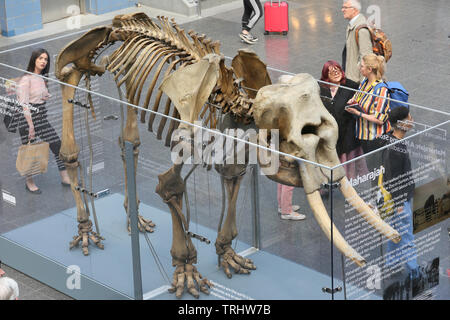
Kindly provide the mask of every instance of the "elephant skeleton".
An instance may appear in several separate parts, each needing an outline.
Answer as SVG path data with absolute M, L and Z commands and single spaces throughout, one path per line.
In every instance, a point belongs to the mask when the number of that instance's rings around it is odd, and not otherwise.
M 153 110 L 157 113 L 163 92 L 168 98 L 162 113 L 169 116 L 172 107 L 172 117 L 180 119 L 181 123 L 171 119 L 166 138 L 166 146 L 170 146 L 175 131 L 192 138 L 195 130 L 190 124 L 199 119 L 205 120 L 206 110 L 210 111 L 205 123 L 211 128 L 217 128 L 216 117 L 210 115 L 216 111 L 212 104 L 219 106 L 221 114 L 230 114 L 242 123 L 252 122 L 260 129 L 279 129 L 280 152 L 310 161 L 299 163 L 281 155 L 279 171 L 267 174 L 268 178 L 283 184 L 304 188 L 310 206 L 319 225 L 330 240 L 333 228 L 333 244 L 348 258 L 361 267 L 366 261 L 349 245 L 331 222 L 319 192 L 321 184 L 331 182 L 339 182 L 341 191 L 349 203 L 379 232 L 396 243 L 400 241 L 400 234 L 383 221 L 357 194 L 347 179 L 342 167 L 332 171 L 316 167 L 309 162 L 319 163 L 326 166 L 337 166 L 339 162 L 335 148 L 338 133 L 336 122 L 320 101 L 318 85 L 311 75 L 299 74 L 282 83 L 272 84 L 265 65 L 252 51 L 240 50 L 232 62 L 232 68 L 225 67 L 224 59 L 219 50 L 219 44 L 191 31 L 187 35 L 175 22 L 158 16 L 159 25 L 142 13 L 116 16 L 110 26 L 94 28 L 62 49 L 56 60 L 56 76 L 62 81 L 73 86 L 62 86 L 63 106 L 63 129 L 60 155 L 66 165 L 72 182 L 71 187 L 77 206 L 78 234 L 71 243 L 71 248 L 82 242 L 83 254 L 88 255 L 89 239 L 102 249 L 101 237 L 93 231 L 88 210 L 84 206 L 78 184 L 78 147 L 75 140 L 73 125 L 73 106 L 70 102 L 83 75 L 87 77 L 101 75 L 107 70 L 113 73 L 118 87 L 125 85 L 127 102 L 148 108 L 157 81 L 161 76 L 162 82 L 156 94 Z M 171 255 L 175 269 L 171 291 L 179 298 L 186 288 L 195 297 L 200 296 L 197 288 L 206 293 L 211 283 L 202 277 L 194 265 L 197 261 L 197 253 L 189 234 L 189 221 L 182 212 L 182 198 L 185 191 L 185 184 L 181 176 L 182 164 L 175 164 L 167 171 L 159 175 L 159 182 L 156 191 L 170 208 L 173 229 Z M 256 268 L 251 260 L 237 255 L 230 245 L 237 235 L 236 220 L 236 202 L 245 165 L 216 165 L 216 170 L 223 176 L 228 201 L 227 216 L 215 242 L 216 252 L 225 273 L 231 278 L 230 267 L 237 273 L 248 273 Z M 127 172 L 124 160 L 124 141 L 130 141 L 134 147 L 134 159 L 136 168 L 140 142 L 137 123 L 137 110 L 127 105 L 126 124 L 119 139 L 126 176 L 137 172 Z M 122 43 L 110 56 L 103 56 L 99 65 L 94 63 L 102 49 L 118 41 Z M 141 231 L 153 232 L 154 224 L 139 215 L 139 227 Z M 158 127 L 157 138 L 161 139 L 167 120 L 163 117 Z M 180 140 L 171 146 L 192 147 L 190 139 Z M 144 97 L 143 87 L 152 70 L 154 75 Z M 155 114 L 151 113 L 148 128 L 152 132 Z M 124 208 L 128 214 L 128 198 L 126 184 Z M 270 141 L 260 138 L 259 143 L 266 147 Z M 257 92 L 241 88 L 240 83 L 247 88 L 255 88 Z M 145 122 L 145 110 L 141 114 L 141 122 Z

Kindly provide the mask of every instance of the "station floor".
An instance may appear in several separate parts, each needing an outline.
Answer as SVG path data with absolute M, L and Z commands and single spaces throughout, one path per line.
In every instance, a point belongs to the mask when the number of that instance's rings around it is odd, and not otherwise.
M 115 14 L 143 11 L 152 17 L 162 14 L 174 17 L 183 28 L 205 34 L 212 39 L 221 41 L 221 52 L 226 56 L 232 58 L 240 47 L 251 47 L 271 69 L 294 73 L 307 72 L 319 79 L 323 64 L 330 59 L 340 62 L 344 41 L 347 21 L 343 19 L 340 9 L 341 1 L 331 0 L 298 0 L 289 2 L 290 29 L 287 36 L 273 34 L 265 36 L 263 19 L 259 21 L 253 32 L 260 40 L 252 46 L 243 44 L 239 39 L 240 23 L 243 9 L 240 1 L 203 12 L 201 17 L 187 17 L 176 15 L 146 7 L 127 9 L 99 16 L 83 16 L 81 28 L 87 30 L 92 26 L 106 24 Z M 450 113 L 450 91 L 448 85 L 450 78 L 450 18 L 450 0 L 437 0 L 430 2 L 418 0 L 379 1 L 364 1 L 363 13 L 370 17 L 377 12 L 381 27 L 389 36 L 393 44 L 393 58 L 388 62 L 387 79 L 401 82 L 410 91 L 410 101 L 420 107 L 417 111 L 423 121 L 430 125 L 438 124 L 442 120 L 439 113 L 428 112 L 427 108 Z M 74 32 L 61 27 L 66 25 L 66 19 L 43 26 L 43 30 L 11 38 L 0 37 L 0 62 L 18 66 L 24 63 L 24 56 L 15 54 L 15 48 L 36 43 Z M 18 282 L 20 290 L 20 299 L 71 299 L 71 298 L 7 266 L 3 266 L 6 274 Z M 14 220 L 7 221 L 10 226 L 14 226 Z

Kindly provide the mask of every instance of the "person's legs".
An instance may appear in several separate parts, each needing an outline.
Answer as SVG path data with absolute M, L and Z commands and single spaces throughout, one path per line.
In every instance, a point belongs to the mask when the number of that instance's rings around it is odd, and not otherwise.
M 281 195 L 281 213 L 284 214 L 288 214 L 292 213 L 292 199 L 293 191 L 294 187 L 283 185 L 281 187 L 282 192 Z
M 261 17 L 262 15 L 262 8 L 261 4 L 259 0 L 249 0 L 252 7 L 252 14 L 247 24 L 247 28 L 251 29 L 249 31 L 254 27 Z
M 42 140 L 49 143 L 49 147 L 53 154 L 60 173 L 61 179 L 64 184 L 70 184 L 70 179 L 67 172 L 63 162 L 60 158 L 59 153 L 61 146 L 61 141 L 57 134 L 55 130 L 48 121 L 47 117 L 42 117 L 40 124 L 36 133 Z
M 404 240 L 405 246 L 404 253 L 407 257 L 406 267 L 409 273 L 414 276 L 414 272 L 418 271 L 417 256 L 417 251 L 414 243 L 413 226 L 413 221 L 412 204 L 413 200 L 412 198 L 408 201 L 404 202 L 404 209 L 403 214 L 401 219 L 401 223 L 404 227 L 405 232 L 402 236 L 402 240 Z
M 381 157 L 381 153 L 383 152 L 376 152 L 369 155 L 364 158 L 367 168 L 367 172 L 373 172 L 376 168 L 380 168 L 382 164 Z M 365 154 L 366 154 L 375 150 L 379 148 L 379 146 L 376 141 L 372 140 L 361 140 L 361 146 L 364 153 Z M 370 184 L 372 188 L 377 186 L 378 179 L 373 179 L 375 180 L 371 180 Z
M 411 207 L 412 199 L 403 203 L 403 211 L 401 212 L 396 211 L 395 215 L 387 221 L 395 230 L 401 230 L 401 241 L 396 244 L 391 241 L 387 241 L 386 260 L 387 266 L 393 266 L 401 263 L 405 263 L 405 266 L 409 274 L 414 278 L 414 273 L 418 270 L 417 257 L 417 253 L 414 241 L 412 221 L 412 209 Z
M 369 172 L 367 167 L 366 160 L 362 158 L 348 164 L 344 165 L 346 171 L 346 175 L 348 179 L 355 179 L 359 175 L 361 176 L 366 174 Z M 351 160 L 362 155 L 363 155 L 363 151 L 360 146 L 347 153 L 343 153 L 343 154 L 339 156 L 341 163 Z
M 247 26 L 250 19 L 251 13 L 252 15 L 252 7 L 250 3 L 250 0 L 243 0 L 244 8 L 244 12 L 242 18 L 242 28 L 243 32 L 249 32 L 250 30 L 251 29 Z
M 242 30 L 239 36 L 245 42 L 249 44 L 255 43 L 258 39 L 251 34 L 250 35 L 250 31 L 261 17 L 262 15 L 262 7 L 259 0 L 244 0 L 244 13 L 242 17 Z
M 278 208 L 281 208 L 281 201 L 282 189 L 282 185 L 278 183 L 277 184 L 277 198 Z
M 306 218 L 306 216 L 300 213 L 294 212 L 300 208 L 297 206 L 293 206 L 292 203 L 292 198 L 294 187 L 291 186 L 281 185 L 281 219 L 286 220 L 302 220 Z

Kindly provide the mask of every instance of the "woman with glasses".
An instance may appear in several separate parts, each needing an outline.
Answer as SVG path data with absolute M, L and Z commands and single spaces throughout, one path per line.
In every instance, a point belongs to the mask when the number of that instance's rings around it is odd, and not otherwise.
M 342 65 L 347 75 L 347 79 L 351 79 L 358 82 L 363 81 L 358 69 L 358 64 L 363 56 L 373 52 L 371 38 L 369 30 L 366 28 L 359 29 L 359 27 L 368 24 L 367 20 L 361 12 L 361 4 L 359 0 L 343 0 L 342 10 L 343 16 L 349 22 L 346 29 L 346 41 L 342 55 Z M 356 33 L 358 29 L 358 42 L 356 39 Z
M 346 78 L 345 73 L 338 62 L 331 60 L 324 64 L 320 81 L 320 92 L 322 100 L 326 108 L 333 116 L 337 122 L 339 130 L 339 136 L 336 147 L 339 158 L 342 163 L 350 160 L 362 154 L 362 152 L 359 141 L 355 136 L 355 130 L 356 120 L 352 115 L 345 111 L 346 104 L 354 96 L 354 91 L 349 89 L 358 89 L 358 83 Z M 368 170 L 364 160 L 360 161 L 356 161 L 344 166 L 347 174 L 347 178 L 355 178 L 358 173 L 364 173 Z

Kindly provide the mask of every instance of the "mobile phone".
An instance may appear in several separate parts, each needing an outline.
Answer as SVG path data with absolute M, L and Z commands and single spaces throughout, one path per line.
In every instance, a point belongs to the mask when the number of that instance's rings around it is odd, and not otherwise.
M 345 109 L 352 108 L 359 108 L 359 104 L 357 103 L 349 105 L 347 105 L 345 107 Z

